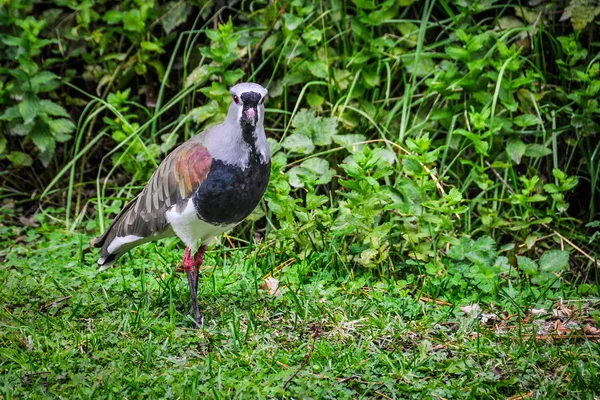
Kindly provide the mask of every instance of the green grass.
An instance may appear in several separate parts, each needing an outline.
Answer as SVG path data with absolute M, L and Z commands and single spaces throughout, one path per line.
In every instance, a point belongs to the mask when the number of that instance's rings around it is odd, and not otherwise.
M 558 303 L 547 302 L 549 314 L 533 317 L 517 295 L 510 303 L 482 304 L 483 313 L 467 314 L 460 309 L 465 300 L 448 298 L 431 303 L 423 292 L 426 281 L 387 280 L 364 271 L 347 270 L 334 264 L 331 249 L 303 260 L 290 258 L 275 245 L 231 250 L 219 245 L 207 254 L 199 286 L 200 307 L 206 315 L 205 326 L 196 331 L 185 313 L 189 307 L 189 293 L 184 275 L 176 271 L 182 251 L 176 239 L 140 247 L 124 257 L 120 267 L 97 274 L 93 263 L 98 255 L 87 252 L 89 235 L 70 233 L 46 223 L 40 229 L 1 228 L 12 246 L 1 251 L 0 284 L 0 393 L 4 399 L 60 397 L 71 398 L 188 398 L 198 395 L 211 398 L 473 398 L 497 398 L 522 395 L 543 398 L 592 398 L 600 389 L 600 349 L 597 336 L 588 340 L 580 338 L 584 321 L 594 327 L 598 303 L 582 299 L 562 304 L 574 309 L 568 318 L 553 317 L 550 308 L 561 309 Z M 282 296 L 275 296 L 259 286 L 269 272 L 281 281 Z M 555 327 L 559 322 L 573 330 L 559 338 Z M 579 297 L 567 288 L 564 293 Z

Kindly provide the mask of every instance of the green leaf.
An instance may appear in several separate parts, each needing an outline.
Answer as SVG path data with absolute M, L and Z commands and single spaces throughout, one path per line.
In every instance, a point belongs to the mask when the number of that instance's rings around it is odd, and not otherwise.
M 303 162 L 298 166 L 291 168 L 288 172 L 290 185 L 294 187 L 303 187 L 306 185 L 313 186 L 321 184 L 326 184 L 330 182 L 335 174 L 335 171 L 329 167 L 329 163 L 325 159 L 314 157 Z
M 538 267 L 536 263 L 532 260 L 530 258 L 521 256 L 517 256 L 517 264 L 520 270 L 521 270 L 525 273 L 530 276 L 534 276 L 539 274 Z
M 322 34 L 321 30 L 316 28 L 311 28 L 313 29 L 308 29 L 303 32 L 302 37 L 302 38 L 308 46 L 315 46 L 319 43 L 320 43 L 322 38 Z
M 237 69 L 233 70 L 228 70 L 223 73 L 223 82 L 228 86 L 232 86 L 236 83 L 244 76 L 245 72 L 241 69 Z
M 474 53 L 482 49 L 489 40 L 492 34 L 492 31 L 486 31 L 482 33 L 471 37 L 470 38 L 467 44 L 467 49 L 470 53 Z
M 318 78 L 324 79 L 328 77 L 328 67 L 326 63 L 324 61 L 320 60 L 317 60 L 313 61 L 307 61 L 306 64 L 309 72 L 313 75 Z
M 172 1 L 167 3 L 163 7 L 163 15 L 160 21 L 161 24 L 166 33 L 168 34 L 176 28 L 185 22 L 187 18 L 191 12 L 191 5 L 185 1 Z
M 332 138 L 333 141 L 340 146 L 349 147 L 351 151 L 362 151 L 365 144 L 360 142 L 366 141 L 366 137 L 361 134 L 346 134 L 344 135 L 334 135 Z
M 213 68 L 206 64 L 196 67 L 187 77 L 185 81 L 185 88 L 186 88 L 195 84 L 201 85 L 207 81 L 213 72 Z
M 320 108 L 324 101 L 323 97 L 317 94 L 313 93 L 308 93 L 307 96 L 307 101 L 311 108 L 316 110 L 320 109 Z
M 17 47 L 24 47 L 26 43 L 26 39 L 21 37 L 17 37 L 9 35 L 4 35 L 0 36 L 0 42 L 4 43 L 6 46 Z
M 56 133 L 53 135 L 56 142 L 63 143 L 68 141 L 72 139 L 72 135 L 63 133 Z
M 7 147 L 7 140 L 5 136 L 1 133 L 0 134 L 0 158 L 3 158 L 5 155 Z
M 368 68 L 363 71 L 363 77 L 365 85 L 369 88 L 378 87 L 380 84 L 381 76 L 378 72 L 376 68 Z
M 431 74 L 435 71 L 436 66 L 433 60 L 428 56 L 426 56 L 426 53 L 421 53 L 421 56 L 418 61 L 418 65 L 416 58 L 410 58 L 405 61 L 406 69 L 410 74 L 414 74 L 418 77 L 424 77 Z
M 365 27 L 365 25 L 360 22 L 358 18 L 351 18 L 351 23 L 352 31 L 355 36 L 360 38 L 364 40 L 369 40 L 370 38 L 370 30 Z
M 22 84 L 27 85 L 27 83 L 29 79 L 29 73 L 21 69 L 10 69 L 12 70 L 8 70 L 8 73 L 18 80 L 22 82 Z M 33 69 L 37 66 L 34 63 L 33 66 L 22 65 L 22 67 L 28 67 L 22 69 Z M 25 62 L 30 62 L 29 60 L 25 60 Z
M 59 86 L 59 77 L 55 74 L 48 71 L 41 71 L 34 75 L 30 80 L 31 86 L 36 93 L 48 92 L 53 90 Z
M 156 43 L 147 41 L 143 41 L 140 45 L 143 50 L 159 53 L 164 53 L 164 51 L 160 45 Z
M 476 263 L 487 264 L 491 264 L 496 256 L 496 246 L 495 242 L 492 238 L 488 236 L 484 236 L 475 241 L 472 246 L 470 250 L 465 255 L 468 259 Z
M 551 150 L 543 145 L 539 144 L 528 144 L 525 153 L 526 156 L 540 158 L 538 157 L 543 157 L 552 154 L 552 150 Z
M 73 132 L 76 128 L 72 121 L 68 119 L 64 118 L 60 118 L 49 121 L 50 130 L 54 136 L 60 136 L 69 134 Z M 63 141 L 65 140 L 60 140 Z
M 452 59 L 464 61 L 464 60 L 468 60 L 470 56 L 470 53 L 465 49 L 461 47 L 449 46 L 445 48 L 446 55 L 447 53 Z
M 42 123 L 37 123 L 32 130 L 30 134 L 32 141 L 38 149 L 42 151 L 46 151 L 54 147 L 55 141 L 48 129 L 46 125 Z
M 329 162 L 323 158 L 315 157 L 307 160 L 302 163 L 301 162 L 301 166 L 313 172 L 318 178 L 316 184 L 324 184 L 329 183 L 332 179 L 335 173 L 335 171 L 329 167 Z
M 304 134 L 298 133 L 293 133 L 284 139 L 282 146 L 289 151 L 301 154 L 309 154 L 313 152 L 315 148 L 314 144 L 310 138 Z
M 261 46 L 261 51 L 263 55 L 267 54 L 271 51 L 280 43 L 281 43 L 281 39 L 280 34 L 278 32 L 271 34 L 264 42 L 262 48 Z
M 113 25 L 118 23 L 122 21 L 123 19 L 123 12 L 115 10 L 110 10 L 104 14 L 103 19 L 106 22 L 110 25 Z
M 29 135 L 35 124 L 35 120 L 26 124 L 25 123 L 19 124 L 17 124 L 9 128 L 10 132 L 12 135 L 21 136 L 25 136 Z
M 325 146 L 332 143 L 332 138 L 337 132 L 337 123 L 335 119 L 317 116 L 313 110 L 307 109 L 301 109 L 294 117 L 292 121 L 292 126 L 295 127 L 294 133 L 303 135 L 312 139 L 312 144 L 320 146 Z
M 423 168 L 421 164 L 418 160 L 411 158 L 405 158 L 402 160 L 402 164 L 406 173 L 412 176 L 421 176 L 423 173 Z
M 304 108 L 297 112 L 292 121 L 292 127 L 296 128 L 296 132 L 310 132 L 310 128 L 313 124 L 316 118 L 316 113 L 312 110 Z
M 229 97 L 229 92 L 226 86 L 215 81 L 211 85 L 210 87 L 205 87 L 199 90 L 203 93 L 208 97 L 212 99 L 220 99 L 224 97 Z
M 297 29 L 303 22 L 302 18 L 292 14 L 286 13 L 282 16 L 285 28 L 289 31 L 293 31 Z
M 176 146 L 177 142 L 177 134 L 174 132 L 166 134 L 160 136 L 163 143 L 160 146 L 161 152 L 165 154 L 167 153 Z
M 600 5 L 594 0 L 571 0 L 568 5 L 564 10 L 561 20 L 570 19 L 574 29 L 577 30 L 582 30 L 589 24 L 593 22 L 596 16 L 600 15 Z
M 525 144 L 520 138 L 514 138 L 509 141 L 506 150 L 511 159 L 517 164 L 520 164 L 522 158 L 527 148 Z
M 24 153 L 17 151 L 12 151 L 8 156 L 8 158 L 11 163 L 13 167 L 17 168 L 30 167 L 33 163 L 33 162 L 32 158 L 28 155 Z
M 360 9 L 371 10 L 375 9 L 375 3 L 371 0 L 354 0 L 353 3 Z
M 531 114 L 524 114 L 518 116 L 513 120 L 514 122 L 517 126 L 526 127 L 533 126 L 541 124 L 541 122 L 539 118 L 535 115 Z
M 55 141 L 51 142 L 46 150 L 43 150 L 38 153 L 38 160 L 41 161 L 44 166 L 45 167 L 49 167 L 48 166 L 52 160 L 55 150 Z
M 313 137 L 313 143 L 318 146 L 324 146 L 332 144 L 332 138 L 337 132 L 337 125 L 336 120 L 332 118 L 327 118 L 319 117 L 315 121 L 312 127 L 313 131 L 312 139 Z
M 23 119 L 26 124 L 32 122 L 37 115 L 40 107 L 40 100 L 34 93 L 27 92 L 21 101 L 18 106 L 21 115 Z
M 547 272 L 559 272 L 563 271 L 567 269 L 569 265 L 569 253 L 566 251 L 556 250 L 552 250 L 544 253 L 541 257 L 539 262 L 540 270 Z
M 20 108 L 16 105 L 5 109 L 5 111 L 1 114 L 0 115 L 0 120 L 10 121 L 15 119 L 22 118 L 19 109 Z
M 322 195 L 317 195 L 313 192 L 308 192 L 306 196 L 306 208 L 309 210 L 317 209 L 318 208 L 325 204 L 329 201 L 329 197 Z
M 124 13 L 123 20 L 124 28 L 126 31 L 137 32 L 142 32 L 145 28 L 145 24 L 140 15 L 140 11 L 138 9 L 134 9 Z
M 47 100 L 41 100 L 39 103 L 40 107 L 39 111 L 44 113 L 48 115 L 65 117 L 68 118 L 70 117 L 66 110 L 61 106 L 51 101 Z
M 410 22 L 402 22 L 397 25 L 399 29 L 403 36 L 402 44 L 406 45 L 408 47 L 413 48 L 417 46 L 418 42 L 419 27 L 415 24 Z
M 560 191 L 559 187 L 557 185 L 553 184 L 547 184 L 543 185 L 543 187 L 546 192 L 550 194 L 559 193 Z
M 159 81 L 162 81 L 165 75 L 165 69 L 163 64 L 158 59 L 154 59 L 149 61 L 148 60 L 147 64 L 154 68 L 157 74 Z
M 369 24 L 377 26 L 382 24 L 386 21 L 392 19 L 397 13 L 398 8 L 401 4 L 395 0 L 387 0 L 382 3 L 379 3 L 376 10 L 367 14 L 363 21 Z
M 214 116 L 218 113 L 218 105 L 215 101 L 211 101 L 209 104 L 192 109 L 189 113 L 189 115 L 193 121 L 197 123 L 201 123 Z

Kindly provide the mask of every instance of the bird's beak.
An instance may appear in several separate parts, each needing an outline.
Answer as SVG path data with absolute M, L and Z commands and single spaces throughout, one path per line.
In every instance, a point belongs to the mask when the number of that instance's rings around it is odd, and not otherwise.
M 244 113 L 249 122 L 253 125 L 255 125 L 256 121 L 256 109 L 252 107 L 250 107 L 246 109 L 245 108 Z

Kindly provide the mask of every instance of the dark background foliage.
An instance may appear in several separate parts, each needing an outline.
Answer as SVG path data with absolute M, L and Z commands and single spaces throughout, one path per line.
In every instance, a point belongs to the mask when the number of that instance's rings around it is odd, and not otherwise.
M 0 51 L 3 67 L 0 71 L 0 157 L 3 184 L 2 197 L 17 203 L 25 215 L 35 212 L 39 204 L 65 207 L 65 222 L 93 217 L 103 228 L 105 211 L 117 211 L 123 197 L 130 198 L 174 145 L 221 119 L 228 104 L 227 87 L 243 79 L 258 81 L 270 89 L 268 125 L 274 153 L 274 176 L 263 211 L 276 238 L 304 247 L 309 241 L 316 251 L 313 234 L 291 234 L 297 223 L 307 232 L 316 227 L 320 238 L 350 244 L 346 259 L 365 265 L 395 264 L 405 256 L 426 261 L 438 259 L 438 250 L 466 234 L 478 237 L 488 235 L 512 257 L 547 247 L 541 243 L 567 235 L 591 251 L 596 249 L 600 192 L 599 185 L 598 95 L 600 85 L 596 22 L 591 18 L 599 9 L 591 2 L 512 4 L 492 1 L 418 4 L 389 0 L 380 4 L 362 1 L 351 3 L 250 3 L 239 8 L 208 2 L 126 2 L 20 1 L 2 9 Z

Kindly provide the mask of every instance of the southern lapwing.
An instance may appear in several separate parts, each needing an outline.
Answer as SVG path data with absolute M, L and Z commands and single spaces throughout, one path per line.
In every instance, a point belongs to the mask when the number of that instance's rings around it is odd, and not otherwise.
M 98 262 L 101 271 L 106 269 L 132 248 L 144 243 L 175 235 L 185 243 L 186 247 L 183 263 L 191 293 L 193 317 L 199 326 L 203 321 L 197 305 L 197 290 L 198 272 L 203 260 L 205 250 L 212 239 L 236 226 L 252 212 L 264 194 L 270 175 L 270 151 L 264 131 L 264 101 L 268 91 L 256 83 L 240 83 L 230 89 L 232 101 L 224 122 L 193 137 L 172 151 L 161 163 L 143 190 L 121 210 L 107 230 L 95 241 L 94 246 L 101 248 Z

